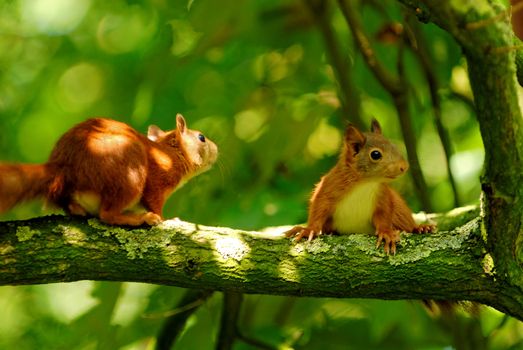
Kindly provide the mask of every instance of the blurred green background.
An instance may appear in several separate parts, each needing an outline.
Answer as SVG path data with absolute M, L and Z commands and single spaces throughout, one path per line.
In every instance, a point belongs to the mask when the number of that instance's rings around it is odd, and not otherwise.
M 91 116 L 104 116 L 123 121 L 144 133 L 151 123 L 168 130 L 174 127 L 176 113 L 183 113 L 191 128 L 200 130 L 220 147 L 220 159 L 214 169 L 194 179 L 170 198 L 163 215 L 199 223 L 255 230 L 274 225 L 296 224 L 307 220 L 307 200 L 314 184 L 335 163 L 345 126 L 352 118 L 341 110 L 336 75 L 326 51 L 325 38 L 303 0 L 188 0 L 179 1 L 157 0 L 1 0 L 0 7 L 0 160 L 22 162 L 45 162 L 56 140 L 71 126 Z M 521 323 L 489 308 L 481 308 L 474 317 L 460 311 L 453 319 L 430 315 L 418 302 L 293 298 L 247 295 L 239 322 L 244 332 L 277 348 L 318 349 L 453 349 L 477 342 L 475 349 L 523 349 L 523 328 Z M 161 326 L 185 290 L 155 285 L 83 281 L 77 283 L 0 288 L 0 349 L 151 349 Z M 450 135 L 454 152 L 449 162 L 456 180 L 461 205 L 478 203 L 479 181 L 484 152 L 473 110 L 465 65 L 459 49 L 448 34 L 431 24 L 422 27 L 442 101 L 442 122 Z M 454 208 L 454 200 L 447 173 L 445 156 L 436 130 L 428 86 L 418 62 L 410 52 L 404 52 L 412 118 L 420 164 L 410 164 L 423 170 L 435 212 Z M 395 109 L 388 94 L 368 70 L 353 43 L 350 30 L 333 2 L 326 2 L 326 15 L 357 91 L 365 124 L 375 117 L 381 122 L 385 135 L 402 147 L 402 137 Z M 397 63 L 398 45 L 379 38 L 378 32 L 392 21 L 402 21 L 404 13 L 396 1 L 370 1 L 360 9 L 364 25 L 384 66 L 394 72 Z M 174 349 L 213 349 L 219 324 L 222 294 L 216 292 L 188 321 Z M 5 220 L 27 218 L 43 214 L 40 203 L 28 203 L 0 217 Z M 394 183 L 416 212 L 421 209 L 409 175 Z M 237 341 L 236 349 L 253 348 Z

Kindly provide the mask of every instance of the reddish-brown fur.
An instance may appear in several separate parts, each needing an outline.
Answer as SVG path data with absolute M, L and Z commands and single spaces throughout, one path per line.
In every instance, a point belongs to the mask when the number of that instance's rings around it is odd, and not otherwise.
M 192 139 L 197 140 L 199 133 L 186 128 L 183 116 L 177 115 L 177 129 L 169 132 L 163 132 L 154 126 L 155 134 L 148 137 L 139 133 L 128 125 L 114 120 L 99 118 L 90 119 L 75 126 L 63 135 L 55 146 L 47 163 L 41 165 L 7 164 L 0 165 L 0 212 L 4 212 L 20 202 L 41 196 L 48 202 L 62 208 L 67 212 L 74 215 L 95 214 L 105 223 L 125 225 L 157 224 L 162 221 L 162 208 L 168 196 L 181 183 L 200 172 L 208 169 L 216 159 L 218 149 L 210 140 L 204 139 L 197 150 L 200 154 L 189 154 L 183 140 Z M 91 209 L 81 203 L 94 203 L 95 213 L 90 213 Z M 130 211 L 139 204 L 145 209 L 138 213 Z M 200 157 L 196 163 L 196 156 Z
M 320 181 L 316 186 L 310 199 L 308 222 L 306 227 L 297 226 L 285 233 L 289 237 L 295 236 L 297 241 L 306 236 L 310 240 L 321 234 L 336 232 L 333 222 L 333 216 L 336 209 L 342 199 L 353 191 L 356 186 L 365 182 L 372 182 L 379 183 L 376 197 L 371 216 L 368 219 L 372 224 L 378 237 L 377 246 L 384 242 L 386 252 L 391 251 L 395 253 L 400 231 L 413 232 L 430 232 L 434 227 L 430 225 L 417 225 L 413 219 L 411 211 L 401 196 L 387 184 L 392 179 L 405 173 L 408 168 L 408 164 L 390 142 L 381 135 L 381 128 L 377 121 L 373 121 L 371 133 L 362 133 L 353 126 L 349 126 L 346 131 L 343 149 L 338 162 Z M 378 162 L 372 161 L 369 157 L 369 152 L 376 149 L 380 150 L 383 154 L 383 158 Z M 358 233 L 356 232 L 338 232 L 342 233 Z M 367 197 L 360 200 L 369 200 Z

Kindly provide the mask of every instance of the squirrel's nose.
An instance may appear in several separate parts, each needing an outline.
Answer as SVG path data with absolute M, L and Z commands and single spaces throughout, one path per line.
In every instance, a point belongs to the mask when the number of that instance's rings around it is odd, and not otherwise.
M 399 170 L 401 173 L 405 173 L 408 170 L 409 166 L 407 162 L 408 161 L 402 160 L 399 164 Z

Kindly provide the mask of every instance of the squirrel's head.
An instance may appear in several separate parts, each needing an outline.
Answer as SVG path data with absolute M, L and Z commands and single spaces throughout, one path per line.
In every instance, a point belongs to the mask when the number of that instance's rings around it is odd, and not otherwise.
M 218 149 L 214 142 L 207 138 L 199 131 L 189 129 L 184 118 L 181 114 L 176 114 L 176 129 L 171 131 L 164 132 L 158 127 L 154 125 L 149 126 L 147 137 L 152 141 L 161 143 L 165 143 L 184 152 L 185 157 L 192 166 L 197 174 L 210 169 L 217 159 L 218 153 Z
M 362 177 L 379 179 L 385 181 L 389 181 L 404 174 L 408 168 L 408 163 L 403 157 L 395 145 L 382 135 L 381 127 L 377 120 L 373 119 L 371 123 L 371 132 L 362 132 L 352 125 L 349 125 L 345 133 L 343 158 L 342 159 L 346 164 L 358 172 Z

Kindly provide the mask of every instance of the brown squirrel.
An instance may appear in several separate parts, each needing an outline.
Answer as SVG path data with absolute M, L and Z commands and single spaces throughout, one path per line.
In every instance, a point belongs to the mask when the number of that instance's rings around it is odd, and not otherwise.
M 317 184 L 310 199 L 308 222 L 305 227 L 296 226 L 285 233 L 287 237 L 295 236 L 296 241 L 306 236 L 310 240 L 321 234 L 336 233 L 343 234 L 356 233 L 377 234 L 377 248 L 384 242 L 385 253 L 395 253 L 400 231 L 421 233 L 433 231 L 435 227 L 431 225 L 416 225 L 411 211 L 401 196 L 388 185 L 390 181 L 404 174 L 408 168 L 408 164 L 393 144 L 383 136 L 380 124 L 374 119 L 371 124 L 371 133 L 362 133 L 352 125 L 348 126 L 344 138 L 343 148 L 337 163 Z
M 185 120 L 179 113 L 176 117 L 176 129 L 165 132 L 153 125 L 149 127 L 147 136 L 141 134 L 128 125 L 111 119 L 97 118 L 89 119 L 76 125 L 64 134 L 57 142 L 46 164 L 0 164 L 0 213 L 7 211 L 18 203 L 38 197 L 44 197 L 47 203 L 62 208 L 69 214 L 83 216 L 90 215 L 97 216 L 104 222 L 109 224 L 138 226 L 143 224 L 154 225 L 162 222 L 162 208 L 168 196 L 191 178 L 209 169 L 217 159 L 218 151 L 215 144 L 198 131 L 188 129 Z

